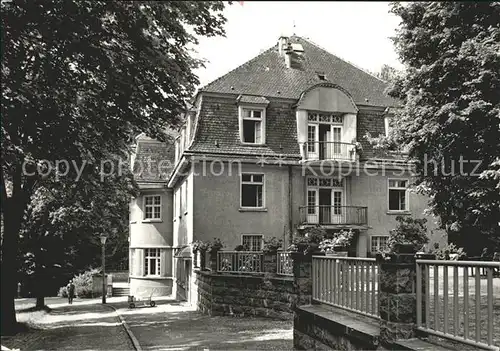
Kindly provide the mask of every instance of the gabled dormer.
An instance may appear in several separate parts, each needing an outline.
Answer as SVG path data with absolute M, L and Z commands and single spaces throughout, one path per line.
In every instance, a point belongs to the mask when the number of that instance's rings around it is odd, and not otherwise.
M 239 135 L 241 143 L 251 145 L 266 145 L 266 111 L 269 101 L 264 97 L 244 95 L 240 95 L 237 99 L 238 109 Z
M 322 160 L 356 161 L 356 153 L 357 132 L 356 127 L 358 109 L 349 94 L 340 87 L 330 83 L 323 83 L 312 87 L 303 92 L 296 106 L 297 136 L 302 158 L 304 161 Z

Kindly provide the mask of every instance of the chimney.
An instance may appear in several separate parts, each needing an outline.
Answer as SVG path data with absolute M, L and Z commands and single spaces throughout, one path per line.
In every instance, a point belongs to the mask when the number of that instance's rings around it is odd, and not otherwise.
M 287 37 L 283 35 L 279 37 L 278 43 L 279 55 L 282 56 L 284 56 L 285 50 L 288 44 L 288 37 Z
M 288 43 L 286 48 L 284 49 L 285 55 L 285 63 L 287 68 L 291 68 L 292 59 L 292 55 L 294 51 L 290 43 Z

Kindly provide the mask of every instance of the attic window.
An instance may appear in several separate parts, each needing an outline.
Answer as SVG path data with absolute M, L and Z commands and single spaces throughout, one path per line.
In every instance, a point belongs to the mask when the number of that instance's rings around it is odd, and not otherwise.
M 240 134 L 241 142 L 248 144 L 265 144 L 265 107 L 244 107 L 240 106 L 239 110 L 240 128 Z

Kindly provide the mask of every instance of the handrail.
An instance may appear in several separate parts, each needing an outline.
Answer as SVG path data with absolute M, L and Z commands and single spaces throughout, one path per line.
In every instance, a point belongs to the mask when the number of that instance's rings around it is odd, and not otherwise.
M 500 267 L 500 262 L 492 261 L 462 261 L 440 260 L 416 259 L 416 263 L 419 264 L 440 265 L 443 266 L 459 266 L 480 267 Z

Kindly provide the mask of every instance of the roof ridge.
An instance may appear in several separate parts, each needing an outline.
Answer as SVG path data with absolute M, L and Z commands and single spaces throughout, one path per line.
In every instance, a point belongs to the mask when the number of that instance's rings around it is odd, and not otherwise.
M 386 84 L 389 82 L 385 81 L 378 77 L 373 74 L 366 69 L 359 66 L 349 61 L 342 57 L 327 50 L 321 46 L 310 39 L 307 39 L 303 37 L 297 36 L 296 37 L 301 39 L 307 42 L 312 45 L 313 45 L 329 54 L 334 56 L 348 64 L 361 71 L 369 75 Z
M 274 44 L 274 45 L 263 51 L 256 56 L 249 60 L 243 63 L 231 70 L 219 77 L 203 86 L 198 89 L 198 92 L 202 91 L 223 78 L 228 75 L 246 65 L 247 65 L 256 60 L 269 51 L 277 46 L 277 44 Z

